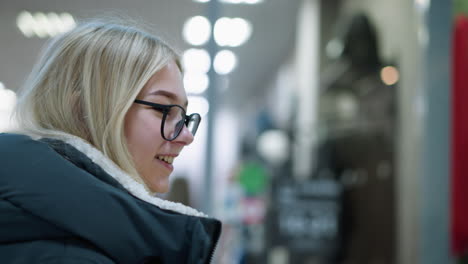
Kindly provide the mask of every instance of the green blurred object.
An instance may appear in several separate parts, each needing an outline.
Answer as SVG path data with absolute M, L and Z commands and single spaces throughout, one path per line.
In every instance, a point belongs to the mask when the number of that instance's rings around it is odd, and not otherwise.
M 254 196 L 262 193 L 265 189 L 267 182 L 267 174 L 265 168 L 259 163 L 251 161 L 247 161 L 241 168 L 239 175 L 239 182 L 242 187 L 245 191 L 248 196 Z
M 453 4 L 454 8 L 454 14 L 456 15 L 463 14 L 468 15 L 468 0 L 454 0 Z

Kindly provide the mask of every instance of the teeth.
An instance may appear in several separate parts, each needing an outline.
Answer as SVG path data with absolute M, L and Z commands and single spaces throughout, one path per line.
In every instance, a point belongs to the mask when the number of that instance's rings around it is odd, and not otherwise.
M 174 160 L 174 157 L 166 156 L 158 156 L 157 158 L 170 164 L 172 164 Z

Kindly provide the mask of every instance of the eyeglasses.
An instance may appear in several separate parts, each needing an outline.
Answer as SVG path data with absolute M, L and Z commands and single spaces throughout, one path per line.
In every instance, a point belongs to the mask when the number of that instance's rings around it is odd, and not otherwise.
M 168 141 L 171 141 L 178 137 L 184 126 L 186 126 L 193 136 L 195 135 L 202 117 L 198 113 L 194 113 L 190 115 L 186 115 L 185 109 L 179 105 L 171 104 L 173 105 L 168 105 L 158 104 L 141 100 L 136 100 L 133 102 L 140 104 L 150 106 L 155 110 L 163 114 L 161 125 L 161 133 L 163 138 Z

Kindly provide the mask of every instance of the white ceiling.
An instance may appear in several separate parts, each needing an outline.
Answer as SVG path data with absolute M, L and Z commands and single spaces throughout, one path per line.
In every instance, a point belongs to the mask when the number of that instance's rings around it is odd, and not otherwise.
M 181 33 L 184 21 L 191 16 L 207 14 L 207 4 L 193 2 L 188 0 L 61 0 L 0 0 L 0 82 L 4 83 L 7 88 L 16 90 L 32 66 L 39 51 L 45 40 L 37 38 L 25 38 L 16 27 L 16 16 L 20 11 L 25 10 L 32 12 L 40 11 L 45 12 L 68 12 L 79 19 L 105 15 L 119 14 L 126 15 L 149 24 L 154 29 L 153 33 L 160 35 L 182 51 L 190 46 L 183 41 Z M 256 96 L 261 96 L 269 85 L 277 69 L 290 54 L 294 47 L 296 16 L 299 0 L 265 0 L 259 5 L 240 5 L 220 4 L 220 16 L 241 17 L 250 21 L 253 27 L 253 34 L 245 45 L 231 49 L 238 55 L 239 66 L 230 74 L 228 89 L 222 94 L 223 102 L 235 105 Z

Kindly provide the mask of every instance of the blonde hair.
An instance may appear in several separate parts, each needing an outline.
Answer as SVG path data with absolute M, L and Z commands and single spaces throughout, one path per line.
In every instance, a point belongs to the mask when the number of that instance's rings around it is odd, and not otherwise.
M 127 146 L 123 128 L 125 115 L 135 99 L 146 83 L 156 72 L 173 60 L 180 66 L 178 55 L 170 46 L 160 39 L 135 27 L 121 23 L 112 23 L 95 20 L 80 25 L 68 32 L 51 40 L 43 52 L 21 90 L 18 99 L 15 115 L 20 129 L 26 134 L 43 137 L 52 137 L 56 131 L 71 134 L 87 141 L 116 163 L 122 169 L 142 183 Z

